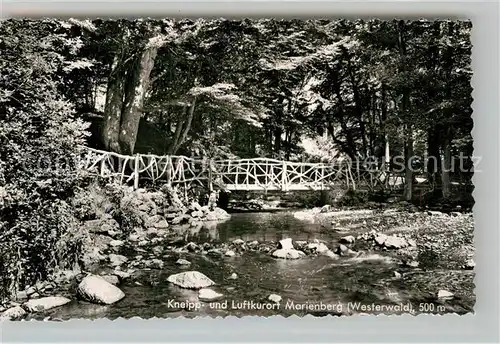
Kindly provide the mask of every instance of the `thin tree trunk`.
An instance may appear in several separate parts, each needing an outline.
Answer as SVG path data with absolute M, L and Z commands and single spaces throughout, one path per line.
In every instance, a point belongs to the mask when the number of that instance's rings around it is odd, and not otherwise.
M 452 167 L 451 141 L 450 136 L 450 129 L 447 129 L 443 142 L 443 165 L 441 178 L 442 180 L 442 190 L 443 198 L 446 199 L 450 198 L 451 194 L 451 185 L 450 174 Z
M 150 74 L 154 66 L 154 62 L 157 54 L 158 48 L 154 46 L 145 48 L 136 67 L 131 71 L 132 73 L 128 81 L 131 83 L 127 90 L 124 110 L 122 116 L 119 139 L 121 151 L 125 154 L 133 154 L 135 145 L 146 92 L 149 86 Z
M 170 154 L 174 154 L 177 146 L 180 139 L 186 116 L 187 112 L 187 106 L 184 106 L 181 118 L 179 118 L 178 123 L 177 121 L 174 137 L 172 141 L 168 150 L 169 155 Z
M 184 143 L 191 128 L 192 121 L 194 116 L 194 112 L 196 104 L 196 98 L 194 98 L 192 102 L 189 110 L 188 117 L 185 122 L 185 124 L 183 129 L 182 134 L 177 142 L 172 154 L 175 154 L 182 144 Z
M 119 65 L 120 59 L 118 55 L 116 55 L 113 62 L 111 73 L 108 79 L 106 99 L 104 114 L 104 120 L 101 132 L 101 140 L 105 150 L 120 152 L 119 139 L 119 134 L 123 101 L 123 75 L 121 72 L 121 66 Z
M 401 108 L 405 122 L 405 134 L 406 138 L 405 147 L 405 181 L 404 196 L 405 200 L 410 201 L 412 200 L 413 182 L 413 170 L 411 162 L 411 158 L 413 157 L 413 128 L 409 114 L 409 91 L 408 87 L 403 87 L 402 94 L 402 104 Z M 401 20 L 398 24 L 398 39 L 401 63 L 400 68 L 402 72 L 406 67 L 405 63 L 406 51 L 406 43 L 404 35 L 405 27 L 405 23 Z

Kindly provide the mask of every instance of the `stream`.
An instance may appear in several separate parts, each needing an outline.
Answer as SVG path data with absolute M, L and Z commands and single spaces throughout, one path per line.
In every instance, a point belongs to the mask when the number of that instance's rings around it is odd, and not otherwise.
M 137 270 L 130 279 L 125 280 L 119 287 L 127 297 L 113 305 L 98 305 L 76 300 L 66 305 L 32 316 L 37 319 L 64 320 L 78 318 L 95 319 L 99 318 L 138 317 L 144 318 L 185 316 L 192 317 L 204 315 L 217 316 L 271 315 L 275 314 L 288 315 L 344 315 L 358 313 L 375 313 L 396 314 L 412 312 L 454 312 L 465 313 L 472 310 L 474 300 L 458 298 L 446 302 L 436 301 L 429 292 L 417 286 L 430 277 L 446 281 L 450 271 L 416 271 L 400 266 L 400 262 L 389 258 L 388 253 L 370 252 L 362 258 L 351 258 L 345 257 L 335 260 L 327 256 L 309 256 L 296 260 L 276 259 L 263 252 L 247 251 L 233 257 L 215 257 L 194 253 L 168 253 L 162 258 L 164 265 L 162 270 L 148 269 Z M 184 232 L 185 241 L 222 243 L 240 239 L 245 241 L 274 242 L 287 238 L 310 241 L 317 239 L 324 241 L 331 248 L 338 244 L 338 240 L 347 234 L 336 232 L 329 228 L 296 219 L 291 212 L 269 213 L 235 213 L 229 220 L 210 227 Z M 211 288 L 225 296 L 216 303 L 198 301 L 198 291 L 182 289 L 167 282 L 168 275 L 191 270 L 195 270 L 203 273 L 217 283 Z M 270 294 L 278 294 L 283 298 L 278 309 L 255 309 L 248 303 L 271 303 L 267 299 Z M 470 271 L 452 271 L 467 280 L 473 278 Z M 191 266 L 183 267 L 175 264 L 180 257 L 191 261 Z M 411 277 L 411 282 L 404 278 L 395 278 L 395 271 Z M 189 309 L 179 301 L 190 301 L 197 309 Z M 356 236 L 362 232 L 354 227 L 348 234 Z M 234 273 L 238 275 L 238 279 L 227 278 Z M 225 300 L 228 308 L 222 310 Z

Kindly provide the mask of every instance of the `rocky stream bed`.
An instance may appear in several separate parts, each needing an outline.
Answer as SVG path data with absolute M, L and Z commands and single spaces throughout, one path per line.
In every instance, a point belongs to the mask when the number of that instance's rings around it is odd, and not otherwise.
M 293 314 L 336 315 L 384 313 L 467 313 L 473 311 L 474 302 L 473 219 L 471 214 L 456 212 L 445 213 L 390 207 L 375 209 L 335 209 L 328 206 L 306 210 L 271 213 L 238 213 L 230 215 L 221 209 L 211 209 L 194 204 L 182 212 L 170 213 L 156 209 L 150 195 L 148 200 L 136 205 L 143 224 L 125 234 L 110 213 L 85 223 L 93 239 L 85 263 L 86 271 L 62 271 L 50 281 L 29 287 L 0 309 L 0 319 L 15 319 L 59 320 L 77 318 L 155 317 L 214 315 L 252 315 Z

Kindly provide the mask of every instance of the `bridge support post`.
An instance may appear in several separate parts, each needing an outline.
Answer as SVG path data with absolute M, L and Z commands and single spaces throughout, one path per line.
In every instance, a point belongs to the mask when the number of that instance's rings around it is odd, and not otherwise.
M 172 185 L 172 177 L 173 167 L 172 158 L 171 156 L 167 156 L 166 176 L 167 186 L 170 188 Z
M 212 193 L 213 189 L 212 173 L 213 163 L 212 159 L 209 159 L 208 169 L 208 184 L 210 193 Z
M 136 154 L 134 164 L 134 189 L 138 189 L 139 185 L 139 154 Z
M 282 191 L 286 192 L 287 190 L 288 192 L 287 179 L 287 168 L 286 161 L 283 161 L 282 164 Z

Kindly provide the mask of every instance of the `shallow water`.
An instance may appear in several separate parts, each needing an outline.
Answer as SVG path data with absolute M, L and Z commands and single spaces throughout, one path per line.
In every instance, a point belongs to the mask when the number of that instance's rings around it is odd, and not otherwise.
M 127 294 L 123 300 L 113 305 L 105 306 L 78 301 L 33 317 L 42 319 L 48 316 L 52 319 L 140 317 L 145 318 L 153 317 L 196 316 L 207 314 L 217 316 L 270 315 L 275 314 L 290 315 L 294 314 L 335 315 L 358 313 L 373 313 L 377 310 L 355 308 L 361 305 L 366 307 L 399 305 L 407 308 L 379 308 L 380 313 L 394 314 L 408 312 L 410 305 L 414 311 L 423 310 L 421 303 L 426 303 L 425 311 L 454 312 L 465 312 L 471 310 L 470 300 L 457 299 L 441 304 L 437 303 L 429 293 L 416 286 L 415 280 L 419 282 L 420 274 L 409 271 L 410 280 L 394 278 L 394 270 L 405 273 L 398 261 L 385 254 L 369 253 L 361 258 L 342 258 L 335 260 L 326 256 L 310 256 L 297 260 L 276 260 L 266 253 L 248 251 L 234 257 L 215 257 L 193 253 L 171 254 L 163 257 L 165 265 L 162 270 L 141 270 L 119 287 Z M 229 242 L 239 238 L 246 241 L 273 242 L 289 237 L 295 240 L 324 240 L 331 249 L 343 235 L 321 226 L 296 219 L 291 213 L 236 213 L 227 221 L 207 228 L 191 230 L 184 234 L 187 241 Z M 212 303 L 199 301 L 197 292 L 176 287 L 166 281 L 169 275 L 188 270 L 200 271 L 217 283 L 212 289 L 224 294 L 224 299 Z M 250 303 L 269 303 L 267 297 L 271 294 L 279 294 L 283 299 L 278 309 L 254 309 Z M 192 264 L 186 268 L 174 264 L 179 257 L 189 260 Z M 174 302 L 188 300 L 195 309 L 190 309 Z M 457 271 L 466 281 L 473 280 L 466 272 Z M 428 271 L 421 273 L 426 279 L 437 271 Z M 236 272 L 238 279 L 232 280 L 227 277 Z M 211 306 L 224 307 L 227 300 L 227 309 L 218 309 Z M 357 236 L 356 229 L 348 234 Z

